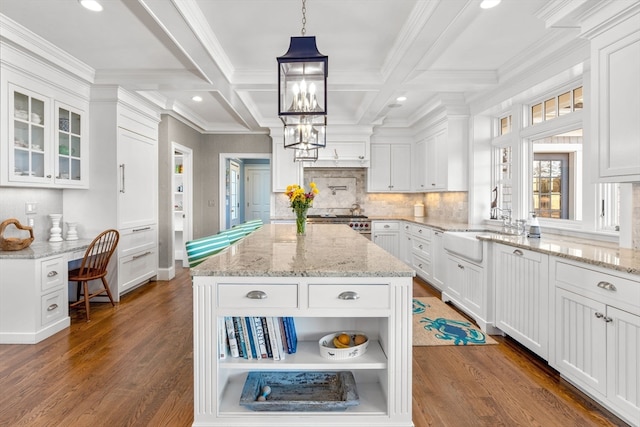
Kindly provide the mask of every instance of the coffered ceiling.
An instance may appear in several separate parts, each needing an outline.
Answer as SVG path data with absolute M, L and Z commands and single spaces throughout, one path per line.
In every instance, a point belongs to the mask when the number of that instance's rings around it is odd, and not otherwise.
M 30 30 L 84 63 L 95 71 L 92 83 L 119 85 L 142 93 L 167 112 L 185 119 L 202 132 L 214 133 L 268 132 L 269 128 L 280 126 L 277 114 L 277 57 L 287 52 L 290 37 L 300 35 L 302 26 L 302 0 L 101 0 L 103 12 L 92 12 L 81 7 L 77 0 L 1 0 L 0 13 Z M 561 42 L 568 28 L 547 26 L 542 13 L 558 0 L 505 0 L 493 9 L 480 9 L 478 0 L 306 0 L 306 35 L 316 35 L 318 50 L 329 57 L 328 98 L 328 125 L 411 127 L 445 99 L 465 103 L 510 78 Z M 204 98 L 199 104 L 191 100 L 195 94 Z M 397 102 L 398 96 L 407 96 L 406 101 Z

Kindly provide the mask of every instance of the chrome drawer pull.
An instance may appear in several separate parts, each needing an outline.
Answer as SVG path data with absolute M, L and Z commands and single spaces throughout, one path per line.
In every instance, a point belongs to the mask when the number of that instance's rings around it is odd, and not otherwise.
M 423 249 L 423 245 L 421 243 L 419 246 L 420 249 Z
M 246 295 L 247 298 L 252 299 L 265 299 L 267 298 L 267 294 L 263 291 L 258 290 L 255 290 L 248 292 Z
M 338 298 L 344 300 L 356 300 L 360 298 L 357 292 L 351 291 L 346 291 L 339 294 Z
M 152 229 L 150 228 L 152 227 L 148 226 L 147 227 L 136 229 L 131 230 L 135 233 L 136 232 L 138 232 L 148 230 Z
M 606 316 L 602 319 L 607 323 L 609 323 L 613 321 L 614 320 L 610 317 Z
M 601 281 L 596 285 L 600 288 L 611 291 L 617 291 L 617 289 L 614 285 L 610 283 L 605 281 Z
M 598 312 L 597 312 L 594 314 L 596 318 L 602 318 L 605 316 L 602 313 Z
M 57 309 L 58 307 L 58 305 L 54 303 L 55 304 L 51 304 L 47 309 L 47 311 L 53 311 Z
M 52 271 L 47 274 L 47 277 L 54 277 L 58 275 L 58 272 L 56 271 Z
M 390 228 L 390 225 L 384 225 L 384 228 Z
M 418 232 L 421 233 L 422 233 L 423 230 L 422 229 L 418 229 Z
M 418 266 L 420 269 L 423 269 L 423 267 L 422 263 L 419 263 Z
M 148 251 L 143 254 L 137 255 L 136 255 L 132 257 L 132 260 L 135 260 L 146 256 L 152 253 L 151 251 Z
M 464 266 L 460 264 L 458 264 L 458 268 L 463 269 L 464 269 Z
M 513 254 L 520 256 L 523 256 L 524 254 L 521 250 L 517 249 L 513 251 Z

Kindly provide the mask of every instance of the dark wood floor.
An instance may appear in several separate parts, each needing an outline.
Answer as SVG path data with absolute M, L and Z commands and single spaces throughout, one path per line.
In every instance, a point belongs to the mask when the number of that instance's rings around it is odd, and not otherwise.
M 170 282 L 153 282 L 125 296 L 115 309 L 107 304 L 92 303 L 92 321 L 86 324 L 82 310 L 72 311 L 72 327 L 36 345 L 0 345 L 0 426 L 190 426 L 193 420 L 192 335 L 192 292 L 188 270 L 179 268 L 178 276 Z M 625 426 L 622 422 L 559 378 L 556 372 L 509 339 L 498 337 L 499 345 L 467 347 L 414 347 L 413 418 L 416 427 L 440 426 Z M 414 296 L 437 295 L 437 291 L 416 280 L 414 287 Z

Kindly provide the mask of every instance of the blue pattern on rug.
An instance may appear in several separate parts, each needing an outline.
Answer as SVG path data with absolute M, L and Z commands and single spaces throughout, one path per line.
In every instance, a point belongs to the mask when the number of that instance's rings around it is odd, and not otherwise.
M 483 332 L 473 328 L 470 322 L 441 318 L 432 319 L 424 316 L 419 322 L 424 324 L 424 329 L 430 331 L 437 330 L 435 337 L 442 340 L 454 341 L 454 345 L 467 345 L 468 343 L 477 344 L 482 344 L 486 343 L 486 338 Z M 413 298 L 413 315 L 424 313 L 430 305 L 417 300 Z

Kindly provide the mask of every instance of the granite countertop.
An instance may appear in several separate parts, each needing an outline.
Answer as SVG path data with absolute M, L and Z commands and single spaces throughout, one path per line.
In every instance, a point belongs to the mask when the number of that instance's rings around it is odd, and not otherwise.
M 499 243 L 543 253 L 554 256 L 573 260 L 601 267 L 624 272 L 640 276 L 640 251 L 622 248 L 615 244 L 573 237 L 546 234 L 539 238 L 530 239 L 525 236 L 506 235 L 497 233 L 478 234 L 478 239 Z
M 410 267 L 344 224 L 307 224 L 305 236 L 296 236 L 296 228 L 294 224 L 265 224 L 265 225 L 215 256 L 209 258 L 201 264 L 191 269 L 191 276 L 232 276 L 255 277 L 415 277 L 415 271 Z
M 43 242 L 34 242 L 27 248 L 17 251 L 0 251 L 0 259 L 38 259 L 56 255 L 69 253 L 77 251 L 84 251 L 88 247 L 92 240 L 90 239 L 81 239 L 73 241 L 66 241 L 51 243 L 47 241 Z

